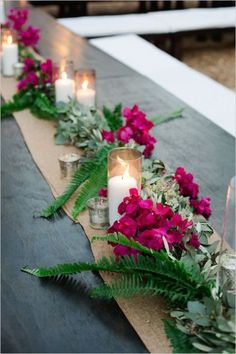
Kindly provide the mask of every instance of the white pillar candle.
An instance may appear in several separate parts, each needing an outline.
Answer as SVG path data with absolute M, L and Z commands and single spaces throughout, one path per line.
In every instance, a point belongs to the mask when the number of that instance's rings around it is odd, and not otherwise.
M 65 103 L 69 102 L 69 98 L 73 98 L 74 96 L 74 91 L 75 83 L 73 79 L 71 79 L 67 78 L 67 75 L 64 71 L 61 76 L 62 76 L 62 78 L 55 81 L 55 89 L 56 99 L 56 103 L 60 102 L 64 102 Z
M 95 106 L 95 90 L 93 89 L 88 88 L 89 81 L 85 80 L 82 85 L 82 88 L 77 90 L 76 97 L 77 95 L 77 101 L 82 104 L 89 107 Z
M 137 188 L 137 182 L 135 178 L 130 176 L 129 175 L 129 174 L 124 173 L 123 177 L 122 175 L 118 176 L 111 177 L 108 181 L 108 194 L 109 216 L 109 222 L 111 226 L 116 220 L 118 220 L 121 216 L 118 212 L 118 207 L 123 200 L 126 196 L 129 196 L 129 190 L 132 188 Z
M 3 71 L 3 75 L 8 76 L 13 76 L 14 74 L 14 70 L 13 66 L 18 62 L 18 46 L 16 43 L 12 43 L 13 39 L 11 35 L 7 37 L 7 43 L 3 43 L 2 46 L 2 59 Z

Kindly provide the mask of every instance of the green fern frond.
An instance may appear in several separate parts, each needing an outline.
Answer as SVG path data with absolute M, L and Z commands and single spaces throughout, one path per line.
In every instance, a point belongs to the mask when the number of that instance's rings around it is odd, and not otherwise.
M 147 296 L 155 296 L 159 295 L 162 296 L 173 303 L 174 302 L 178 302 L 185 303 L 187 298 L 191 297 L 191 293 L 183 293 L 183 289 L 178 289 L 173 283 L 172 286 L 167 282 L 163 283 L 158 277 L 151 276 L 147 277 L 138 273 L 134 273 L 132 274 L 124 274 L 121 278 L 117 279 L 108 285 L 105 284 L 97 288 L 93 289 L 91 293 L 92 297 L 101 297 L 109 299 L 113 297 L 132 297 L 136 295 Z
M 70 275 L 82 272 L 82 271 L 95 270 L 100 270 L 110 272 L 122 272 L 122 269 L 125 273 L 129 268 L 132 269 L 132 264 L 136 265 L 134 261 L 131 257 L 125 257 L 117 262 L 114 257 L 106 258 L 108 257 L 103 257 L 95 263 L 80 262 L 76 263 L 69 263 L 59 264 L 53 267 L 46 268 L 44 267 L 31 269 L 27 267 L 24 267 L 21 269 L 22 271 L 37 277 L 47 277 L 63 275 Z
M 65 191 L 57 198 L 46 208 L 42 210 L 41 216 L 46 218 L 51 216 L 69 200 L 70 198 L 79 187 L 89 176 L 91 172 L 97 164 L 97 162 L 93 160 L 89 160 L 82 163 L 80 167 L 75 173 Z
M 105 158 L 94 170 L 93 170 L 89 178 L 83 184 L 80 190 L 79 189 L 79 193 L 72 210 L 72 216 L 75 220 L 76 218 L 80 212 L 86 208 L 87 201 L 91 198 L 96 196 L 100 188 L 105 187 L 107 182 L 107 162 Z
M 107 144 L 98 151 L 94 159 L 87 160 L 82 163 L 80 167 L 75 173 L 66 189 L 63 194 L 54 200 L 51 205 L 46 208 L 42 210 L 41 217 L 50 217 L 67 202 L 76 191 L 82 184 L 84 182 L 88 179 L 93 172 L 107 157 L 108 152 L 115 146 L 112 144 Z
M 46 95 L 42 94 L 38 94 L 31 107 L 30 108 L 31 113 L 37 117 L 43 119 L 51 120 L 55 120 L 58 116 L 58 111 L 54 104 L 50 102 L 50 101 Z
M 198 298 L 204 295 L 206 296 L 210 294 L 210 289 L 204 282 L 204 278 L 201 277 L 201 274 L 197 277 L 186 270 L 183 263 L 179 261 L 173 261 L 168 256 L 164 256 L 164 252 L 160 252 L 158 256 L 150 257 L 139 255 L 136 258 L 127 256 L 121 257 L 117 260 L 113 257 L 109 258 L 105 257 L 99 260 L 95 264 L 83 263 L 60 264 L 54 267 L 48 268 L 37 268 L 33 269 L 27 268 L 23 268 L 22 271 L 38 277 L 46 277 L 79 273 L 82 271 L 93 270 L 121 273 L 130 275 L 134 274 L 146 281 L 150 289 L 156 289 L 154 293 L 161 295 L 165 297 L 172 302 L 180 302 L 185 303 L 190 299 Z M 114 292 L 111 292 L 110 296 L 114 296 Z M 119 285 L 115 288 L 118 289 Z M 105 291 L 108 292 L 107 288 Z
M 113 110 L 114 111 L 112 111 L 105 106 L 103 108 L 103 113 L 109 127 L 111 131 L 115 131 L 121 127 L 123 123 L 121 109 L 122 111 L 122 106 L 121 104 L 117 104 Z
M 68 263 L 60 264 L 56 266 L 47 268 L 42 267 L 40 268 L 35 268 L 31 269 L 26 267 L 21 268 L 21 271 L 32 275 L 40 278 L 47 277 L 52 277 L 62 275 L 71 275 L 79 273 L 83 271 L 93 270 L 97 270 L 97 266 L 98 265 L 89 263 L 83 262 L 79 262 L 81 263 Z
M 173 349 L 173 353 L 194 353 L 197 351 L 193 347 L 190 341 L 189 336 L 178 329 L 177 329 L 172 321 L 168 320 L 164 320 L 164 326 L 166 334 L 170 341 Z

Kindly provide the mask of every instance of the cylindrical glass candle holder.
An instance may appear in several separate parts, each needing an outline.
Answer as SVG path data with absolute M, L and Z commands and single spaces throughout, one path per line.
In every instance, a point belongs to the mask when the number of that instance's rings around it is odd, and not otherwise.
M 0 0 L 0 23 L 1 25 L 5 24 L 6 20 L 6 9 L 5 2 L 4 0 Z
M 4 76 L 13 76 L 14 74 L 14 67 L 13 67 L 18 61 L 18 46 L 16 34 L 11 29 L 7 29 L 3 31 L 2 36 L 2 71 Z
M 70 99 L 74 97 L 75 92 L 75 88 L 74 71 L 73 61 L 63 60 L 62 60 L 58 66 L 58 64 L 54 65 L 54 71 L 55 91 L 56 103 L 62 102 L 65 103 L 69 102 Z
M 219 261 L 219 271 L 218 276 L 219 284 L 223 293 L 223 301 L 231 307 L 235 307 L 236 285 L 236 263 L 235 240 L 235 189 L 236 179 L 234 176 L 230 182 L 227 190 L 226 201 L 223 220 L 223 225 L 221 245 Z
M 14 72 L 14 76 L 16 79 L 20 77 L 23 73 L 24 72 L 23 67 L 24 69 L 24 64 L 20 62 L 16 62 L 18 63 L 14 64 L 13 68 Z
M 68 153 L 70 154 L 66 154 L 59 157 L 59 161 L 61 173 L 61 177 L 64 178 L 70 179 L 74 174 L 78 168 L 80 161 L 81 158 L 80 155 L 73 153 Z
M 140 191 L 141 187 L 142 165 L 142 154 L 138 150 L 124 147 L 125 148 L 116 148 L 111 151 L 108 156 L 108 194 L 109 216 L 109 220 L 110 226 L 117 220 L 121 217 L 118 211 L 118 207 L 125 197 L 129 195 L 129 190 L 132 188 L 136 188 Z
M 95 229 L 105 229 L 109 226 L 108 211 L 108 207 L 107 198 L 101 197 L 96 197 L 88 200 L 87 205 L 89 212 L 89 214 L 90 226 Z
M 76 98 L 79 103 L 86 106 L 91 107 L 95 107 L 96 105 L 96 71 L 92 69 L 84 69 L 82 70 L 78 70 L 76 73 Z

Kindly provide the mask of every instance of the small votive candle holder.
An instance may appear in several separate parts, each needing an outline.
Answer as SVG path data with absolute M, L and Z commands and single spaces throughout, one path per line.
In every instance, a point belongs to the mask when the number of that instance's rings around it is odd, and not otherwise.
M 61 173 L 61 177 L 64 178 L 70 179 L 74 174 L 78 168 L 80 161 L 80 155 L 73 153 L 68 153 L 70 154 L 66 154 L 59 157 L 59 162 Z
M 55 97 L 56 103 L 62 102 L 64 103 L 68 103 L 70 99 L 74 98 L 75 90 L 74 69 L 73 61 L 66 60 L 62 60 L 59 64 L 55 64 L 54 67 L 54 71 L 55 93 Z
M 24 64 L 20 62 L 17 62 L 17 63 L 13 65 L 14 75 L 14 76 L 16 79 L 20 77 L 23 73 Z
M 85 106 L 91 107 L 95 107 L 96 105 L 96 71 L 93 69 L 82 69 L 77 71 L 75 75 L 76 87 L 76 98 L 78 102 L 79 103 Z
M 95 229 L 105 229 L 109 226 L 108 209 L 108 205 L 107 198 L 101 197 L 95 197 L 88 200 L 87 205 L 89 212 L 89 214 L 90 226 Z

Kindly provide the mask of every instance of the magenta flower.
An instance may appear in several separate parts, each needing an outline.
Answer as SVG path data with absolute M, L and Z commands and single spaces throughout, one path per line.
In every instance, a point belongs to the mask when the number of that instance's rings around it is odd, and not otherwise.
M 128 238 L 133 238 L 145 246 L 157 250 L 164 248 L 163 238 L 165 238 L 170 247 L 178 246 L 180 250 L 184 249 L 184 244 L 183 239 L 191 229 L 193 225 L 193 223 L 187 219 L 183 219 L 181 215 L 173 212 L 169 206 L 163 205 L 161 202 L 154 205 L 152 200 L 149 199 L 145 200 L 140 197 L 137 189 L 130 189 L 130 195 L 124 198 L 118 209 L 119 213 L 123 216 L 112 225 L 108 230 L 108 232 L 120 232 Z M 123 251 L 128 254 L 126 248 L 121 248 L 120 255 Z M 118 256 L 118 251 L 115 255 Z M 117 245 L 112 244 L 113 247 Z
M 165 206 L 165 205 L 161 203 L 157 203 L 155 208 L 154 209 L 155 214 L 159 216 L 160 217 L 165 217 L 167 218 L 172 217 L 173 213 L 174 214 L 170 207 L 169 206 Z
M 23 9 L 11 8 L 9 11 L 8 15 L 8 19 L 10 23 L 10 25 L 14 30 L 19 31 L 22 29 L 23 25 L 27 22 L 28 18 L 28 13 L 29 13 L 28 9 Z
M 18 90 L 24 89 L 25 88 L 29 85 L 37 86 L 39 83 L 39 79 L 35 72 L 31 71 L 33 72 L 29 72 L 26 77 L 18 82 L 17 86 Z
M 138 224 L 139 227 L 143 229 L 148 228 L 154 228 L 157 223 L 157 217 L 155 213 L 151 210 L 145 210 L 138 216 L 136 220 Z
M 124 198 L 122 203 L 119 205 L 118 210 L 119 214 L 121 214 L 121 215 L 125 213 L 131 217 L 134 217 L 136 214 L 137 209 L 138 211 L 138 203 L 141 198 L 138 194 L 138 190 L 134 188 L 131 188 L 129 192 L 130 192 L 130 196 Z
M 212 211 L 210 207 L 211 201 L 212 200 L 208 197 L 203 197 L 199 200 L 191 200 L 190 203 L 193 208 L 195 213 L 198 214 L 203 215 L 207 220 L 211 215 Z
M 178 167 L 176 170 L 174 178 L 175 180 L 179 185 L 180 192 L 183 196 L 193 198 L 191 199 L 195 199 L 197 198 L 199 189 L 198 184 L 195 183 L 193 179 L 193 175 L 190 173 L 186 173 L 185 169 L 182 167 Z
M 198 236 L 196 233 L 192 233 L 194 234 L 191 234 L 191 237 L 188 243 L 187 244 L 197 249 L 198 248 L 200 247 L 200 244 Z
M 146 230 L 140 233 L 137 239 L 141 244 L 147 247 L 155 250 L 159 250 L 163 248 L 163 237 L 166 237 L 166 230 L 164 229 L 157 229 Z
M 145 118 L 145 113 L 141 111 L 139 111 L 139 109 L 138 105 L 134 105 L 132 108 L 126 107 L 124 108 L 122 113 L 123 117 L 127 118 L 127 120 L 132 120 L 138 118 Z
M 46 61 L 40 64 L 41 71 L 43 83 L 45 84 L 49 83 L 53 83 L 53 63 L 51 59 L 47 59 Z
M 29 27 L 25 30 L 21 30 L 20 33 L 20 39 L 22 43 L 26 46 L 35 46 L 39 40 L 40 38 L 40 34 L 39 36 L 40 30 L 39 28 L 35 28 L 31 26 L 27 26 Z
M 151 199 L 147 199 L 145 200 L 140 200 L 138 204 L 139 207 L 143 209 L 152 209 L 153 205 L 153 201 Z
M 131 108 L 125 107 L 123 111 L 123 115 L 126 120 L 126 124 L 117 131 L 117 139 L 125 143 L 128 143 L 130 139 L 134 139 L 135 143 L 145 146 L 144 155 L 145 157 L 149 157 L 153 150 L 156 142 L 156 139 L 149 134 L 149 130 L 153 127 L 153 123 L 147 119 L 145 113 L 139 110 L 139 106 L 135 105 Z
M 179 232 L 181 231 L 176 230 L 172 230 L 171 232 L 170 230 L 166 236 L 166 239 L 170 247 L 171 246 L 174 244 L 178 244 L 181 243 L 182 240 L 184 236 L 184 233 Z
M 136 235 L 137 227 L 137 223 L 129 216 L 126 215 L 124 216 L 113 224 L 111 228 L 108 229 L 108 232 L 120 232 L 129 238 L 133 237 Z
M 133 129 L 132 131 L 131 127 L 128 126 L 124 126 L 119 129 L 118 128 L 117 135 L 118 140 L 119 140 L 125 143 L 128 143 L 131 138 L 133 138 L 134 134 Z
M 148 158 L 150 156 L 154 149 L 155 145 L 153 144 L 147 144 L 143 152 L 143 156 L 144 154 L 145 158 Z
M 28 83 L 26 79 L 24 79 L 20 80 L 17 84 L 17 89 L 20 90 L 25 89 L 28 85 Z
M 108 131 L 104 130 L 101 131 L 103 140 L 107 140 L 105 141 L 113 143 L 115 140 L 115 138 L 113 132 Z
M 129 256 L 134 256 L 136 260 L 137 259 L 137 255 L 141 253 L 140 252 L 133 248 L 121 245 L 115 245 L 114 250 L 113 249 L 116 259 L 120 258 L 118 257 Z
M 98 193 L 99 196 L 102 197 L 107 197 L 107 188 L 101 188 Z
M 34 59 L 30 58 L 25 58 L 24 61 L 24 67 L 23 69 L 25 73 L 31 72 L 34 69 L 35 63 Z

